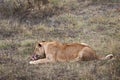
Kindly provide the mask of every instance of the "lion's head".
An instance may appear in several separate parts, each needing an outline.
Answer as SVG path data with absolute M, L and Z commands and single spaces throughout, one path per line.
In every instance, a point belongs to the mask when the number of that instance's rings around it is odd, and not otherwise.
M 35 47 L 33 55 L 31 59 L 34 60 L 36 60 L 41 59 L 46 57 L 45 52 L 44 46 L 42 45 L 46 42 L 42 41 L 44 42 L 37 42 Z

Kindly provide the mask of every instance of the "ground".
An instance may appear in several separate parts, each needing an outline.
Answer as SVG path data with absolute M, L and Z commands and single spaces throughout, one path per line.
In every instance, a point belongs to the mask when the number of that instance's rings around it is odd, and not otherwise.
M 37 5 L 31 5 L 33 0 L 29 0 L 31 3 L 28 4 L 27 0 L 26 1 L 22 0 L 1 0 L 0 3 L 0 80 L 120 80 L 120 44 L 120 1 L 118 0 L 105 0 L 107 1 L 101 0 L 50 0 L 49 4 L 41 5 L 39 9 Z M 34 50 L 35 45 L 36 41 L 43 41 L 41 40 L 49 41 L 56 40 L 54 41 L 59 41 L 65 43 L 71 43 L 76 42 L 81 43 L 86 43 L 91 46 L 94 50 L 96 50 L 97 55 L 104 56 L 111 53 L 115 56 L 115 60 L 101 61 L 85 61 L 70 63 L 71 62 L 59 63 L 49 63 L 45 64 L 31 65 L 29 64 L 30 58 Z

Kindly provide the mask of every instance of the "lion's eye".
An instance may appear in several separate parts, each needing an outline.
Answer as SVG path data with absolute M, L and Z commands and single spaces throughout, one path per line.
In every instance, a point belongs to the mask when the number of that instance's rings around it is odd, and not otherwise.
M 40 47 L 42 47 L 42 45 L 40 44 L 37 45 Z

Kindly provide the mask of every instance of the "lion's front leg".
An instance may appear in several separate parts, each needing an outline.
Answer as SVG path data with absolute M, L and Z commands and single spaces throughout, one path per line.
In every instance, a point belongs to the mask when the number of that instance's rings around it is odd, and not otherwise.
M 51 60 L 44 58 L 46 59 L 41 59 L 33 61 L 30 61 L 29 64 L 35 64 L 44 63 L 53 62 Z

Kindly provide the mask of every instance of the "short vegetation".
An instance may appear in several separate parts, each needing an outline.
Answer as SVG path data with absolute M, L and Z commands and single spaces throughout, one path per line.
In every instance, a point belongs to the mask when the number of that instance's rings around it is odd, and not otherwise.
M 120 80 L 120 0 L 0 0 L 0 80 Z M 115 56 L 115 60 L 101 61 L 85 61 L 70 63 L 72 62 L 58 63 L 53 63 L 55 64 L 49 63 L 45 64 L 31 65 L 29 64 L 30 58 L 34 50 L 35 45 L 36 41 L 43 41 L 41 40 L 50 41 L 54 41 L 52 40 L 59 41 L 65 43 L 71 43 L 76 42 L 80 43 L 83 42 L 89 44 L 92 48 L 96 50 L 97 54 L 101 56 L 104 56 L 111 53 Z

